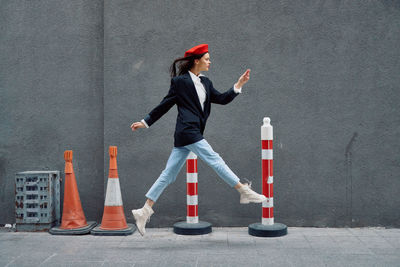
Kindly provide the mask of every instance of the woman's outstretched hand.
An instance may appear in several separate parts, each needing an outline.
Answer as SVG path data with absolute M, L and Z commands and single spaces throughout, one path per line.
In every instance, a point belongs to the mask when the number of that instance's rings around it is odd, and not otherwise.
M 146 126 L 141 122 L 135 122 L 130 126 L 132 129 L 132 131 L 134 131 L 140 128 L 146 128 Z
M 240 88 L 244 86 L 243 85 L 249 81 L 250 77 L 250 69 L 247 69 L 241 77 L 239 78 L 237 83 L 235 84 L 236 88 Z

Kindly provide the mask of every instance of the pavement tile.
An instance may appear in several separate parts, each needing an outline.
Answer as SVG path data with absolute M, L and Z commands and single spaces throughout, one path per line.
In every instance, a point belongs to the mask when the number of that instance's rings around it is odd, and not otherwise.
M 199 247 L 199 248 L 204 254 L 211 255 L 222 255 L 220 254 L 234 255 L 241 249 L 244 247 L 240 248 L 241 247 L 233 248 L 229 248 L 227 244 L 220 243 L 206 242 L 202 242 Z
M 279 267 L 290 267 L 295 266 L 294 264 L 290 262 L 284 257 L 282 257 L 282 258 L 270 260 L 271 259 L 266 260 L 266 262 L 262 262 L 260 266 L 263 267 L 272 267 L 270 266 Z
M 215 228 L 211 234 L 196 236 L 183 236 L 174 234 L 171 228 L 149 229 L 144 237 L 136 233 L 129 236 L 53 236 L 46 233 L 30 233 L 0 232 L 0 266 L 33 266 L 37 265 L 46 266 L 120 266 L 241 266 L 362 266 L 400 266 L 400 241 L 398 229 L 363 228 L 359 229 L 335 228 L 289 228 L 289 232 L 286 236 L 271 238 L 256 237 L 248 235 L 246 226 L 239 228 Z
M 348 228 L 349 232 L 356 236 L 378 236 L 378 234 L 375 230 L 375 228 Z
M 282 241 L 278 238 L 259 237 L 255 237 L 254 240 L 257 248 L 282 248 L 283 246 L 283 245 Z
M 29 235 L 18 235 L 14 233 L 10 234 L 5 234 L 1 232 L 0 233 L 0 244 L 2 244 L 2 242 L 7 242 L 20 241 L 26 237 Z
M 45 251 L 29 251 L 31 252 L 26 252 L 17 257 L 8 264 L 8 266 L 38 266 L 53 254 Z
M 284 254 L 299 255 L 306 255 L 304 254 L 311 255 L 317 255 L 314 251 L 314 249 L 310 248 L 286 248 L 282 250 L 286 253 Z
M 214 267 L 221 266 L 227 267 L 226 266 L 238 267 L 249 266 L 260 266 L 261 264 L 262 263 L 258 259 L 249 257 L 248 255 L 242 256 L 239 254 L 234 257 L 230 255 L 211 255 L 207 254 L 206 257 L 199 259 L 197 263 L 197 266 L 205 266 L 210 267 L 210 266 Z
M 8 266 L 6 265 L 10 263 L 10 261 L 6 260 L 8 261 L 1 259 L 0 260 L 0 265 L 1 267 L 6 266 Z
M 15 261 L 18 257 L 15 257 L 6 259 L 4 258 L 0 258 L 0 266 L 11 266 Z
M 75 255 L 73 254 L 67 255 L 60 253 L 54 253 L 50 255 L 49 255 L 45 258 L 43 260 L 46 264 L 50 264 L 56 262 L 60 263 L 64 262 L 64 263 L 76 261 L 104 261 L 105 257 L 103 256 L 99 257 L 99 255 L 95 255 L 88 253 L 80 253 Z
M 285 235 L 287 236 L 281 236 L 279 239 L 283 242 L 308 242 L 308 241 L 304 235 L 298 235 L 294 236 L 290 235 Z
M 178 249 L 182 247 L 184 247 L 180 242 L 168 241 L 158 241 L 152 240 L 154 241 L 140 242 L 133 241 L 131 242 L 123 242 L 119 243 L 118 247 L 120 248 L 136 250 L 144 250 L 149 249 L 158 250 L 167 249 L 165 250 L 172 249 Z
M 201 235 L 202 239 L 201 237 L 200 241 L 206 241 L 223 242 L 227 242 L 228 237 L 228 233 L 224 231 L 220 231 L 222 232 L 213 232 L 209 234 L 203 235 Z
M 287 261 L 293 265 L 296 266 L 303 266 L 307 267 L 312 266 L 324 266 L 324 262 L 323 261 L 319 255 L 315 255 L 307 253 L 308 254 L 300 253 L 296 254 L 288 253 L 286 256 Z
M 353 234 L 349 231 L 349 228 L 327 228 L 329 229 L 328 234 L 328 235 L 335 236 L 348 236 Z
M 234 227 L 236 228 L 225 228 L 227 229 L 221 228 L 217 229 L 213 229 L 213 232 L 225 232 L 229 234 L 233 234 L 234 233 L 240 235 L 249 235 L 248 230 L 248 228 Z
M 182 261 L 178 259 L 174 259 L 172 260 L 168 260 L 163 262 L 161 266 L 167 266 L 165 267 L 170 266 L 179 267 L 196 267 L 198 263 L 197 260 L 198 259 L 187 261 Z M 135 265 L 136 267 L 136 264 Z
M 105 261 L 111 261 L 109 262 L 119 261 L 123 261 L 135 263 L 138 262 L 155 262 L 157 263 L 161 261 L 161 259 L 165 261 L 165 260 L 170 259 L 171 255 L 173 254 L 172 251 L 163 251 L 163 253 L 157 250 L 139 250 L 141 251 L 134 250 L 128 249 L 130 250 L 123 249 L 121 249 L 117 251 L 113 251 L 113 255 L 109 255 L 109 256 L 105 258 Z
M 398 237 L 385 237 L 385 240 L 389 243 L 390 243 L 392 247 L 396 248 L 400 248 L 400 236 Z
M 370 248 L 371 252 L 376 255 L 400 255 L 400 248 Z M 400 262 L 400 258 L 399 256 L 399 260 Z
M 105 267 L 117 267 L 115 266 L 122 267 L 126 267 L 130 266 L 131 267 L 135 265 L 135 263 L 134 262 L 124 261 L 111 261 L 113 262 L 108 261 L 104 261 L 100 266 Z
M 329 228 L 304 228 L 304 229 L 300 227 L 290 227 L 288 230 L 288 235 L 292 235 L 297 234 L 308 236 L 320 236 L 329 235 Z
M 278 238 L 283 239 L 304 239 L 305 237 L 305 235 L 301 233 L 291 234 L 290 233 L 288 234 L 287 235 L 278 237 Z
M 3 260 L 7 260 L 14 259 L 17 257 L 18 257 L 23 254 L 23 250 L 20 250 L 19 248 L 19 244 L 23 242 L 21 241 L 17 241 L 19 242 L 13 241 L 9 241 L 11 242 L 0 242 L 0 259 Z
M 374 255 L 342 255 L 340 260 L 342 261 L 344 265 L 342 266 L 350 266 L 348 267 L 359 266 L 367 267 L 374 266 L 384 266 L 386 265 L 382 265 L 382 263 L 379 257 Z
M 306 236 L 306 238 L 310 244 L 312 248 L 329 248 L 336 247 L 337 245 L 333 238 L 331 236 L 327 235 L 322 235 L 324 236 Z
M 213 230 L 217 231 L 234 232 L 246 232 L 247 234 L 248 230 L 248 227 L 213 227 Z
M 87 235 L 87 238 L 82 238 L 82 240 L 90 242 L 102 243 L 115 242 L 120 242 L 128 240 L 130 236 L 101 236 Z
M 349 243 L 358 244 L 362 245 L 362 243 L 360 239 L 355 236 L 349 235 L 351 236 L 337 235 L 339 236 L 331 235 L 331 237 L 334 241 L 335 242 L 339 244 L 344 243 Z
M 250 249 L 254 248 L 255 250 L 256 244 L 254 240 L 229 240 L 227 245 L 229 249 L 230 248 L 240 249 L 242 248 L 246 249 Z
M 65 266 L 70 267 L 95 267 L 102 266 L 103 262 L 104 261 L 70 261 L 72 262 L 68 262 Z
M 342 261 L 340 257 L 340 255 L 329 255 L 323 254 L 325 255 L 320 255 L 320 257 L 323 263 L 324 264 L 320 266 L 338 267 L 342 267 L 345 266 L 345 262 Z
M 300 238 L 286 238 L 286 237 L 279 240 L 281 241 L 284 248 L 311 248 L 311 246 L 307 239 L 303 236 Z
M 272 258 L 281 256 L 279 255 L 284 255 L 286 254 L 285 250 L 281 248 L 265 247 L 256 247 L 256 250 L 257 254 L 266 258 Z
M 368 248 L 393 248 L 393 247 L 390 242 L 389 242 L 385 239 L 383 237 L 377 236 L 361 236 L 359 237 L 358 237 L 364 245 Z
M 136 267 L 162 267 L 164 263 L 162 260 L 159 260 L 155 261 L 152 260 L 148 261 L 141 261 L 135 262 L 133 266 Z
M 385 237 L 391 237 L 389 238 L 395 237 L 400 238 L 400 229 L 385 229 L 379 228 L 381 229 L 375 229 L 374 231 L 379 235 Z
M 289 249 L 270 249 L 264 253 L 262 255 L 262 266 L 296 266 L 293 262 L 293 260 L 288 258 L 287 255 L 290 254 L 294 256 L 292 257 L 296 257 L 293 255 L 298 255 L 305 252 L 307 250 L 303 249 L 296 249 L 293 248 Z
M 341 247 L 341 248 L 343 252 L 342 254 L 344 255 L 349 254 L 357 254 L 368 255 L 372 254 L 372 252 L 369 248 L 365 247 L 360 247 L 355 245 L 353 246 L 345 247 Z
M 379 262 L 379 265 L 376 266 L 396 266 L 396 267 L 400 266 L 400 259 L 399 254 L 396 255 L 379 255 L 377 258 Z
M 322 247 L 324 248 L 319 247 L 317 248 L 313 248 L 314 253 L 318 255 L 325 256 L 330 256 L 334 255 L 336 257 L 339 255 L 343 254 L 343 248 L 339 247 Z
M 163 263 L 163 266 L 196 266 L 197 263 L 199 258 L 201 257 L 202 259 L 204 256 L 205 255 L 197 254 L 186 255 L 178 254 L 180 255 L 175 255 L 172 257 L 168 259 L 165 259 Z
M 246 235 L 236 235 L 229 233 L 228 234 L 227 238 L 228 242 L 230 240 L 254 240 L 255 238 L 254 236 Z
M 179 241 L 192 241 L 196 240 L 197 241 L 201 241 L 203 239 L 202 235 L 176 235 L 176 240 Z

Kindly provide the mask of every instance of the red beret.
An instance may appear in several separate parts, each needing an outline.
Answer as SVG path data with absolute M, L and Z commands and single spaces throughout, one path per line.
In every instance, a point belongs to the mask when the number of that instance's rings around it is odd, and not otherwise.
M 203 54 L 208 52 L 208 44 L 202 44 L 195 46 L 186 51 L 184 57 L 186 57 L 194 55 L 198 55 Z

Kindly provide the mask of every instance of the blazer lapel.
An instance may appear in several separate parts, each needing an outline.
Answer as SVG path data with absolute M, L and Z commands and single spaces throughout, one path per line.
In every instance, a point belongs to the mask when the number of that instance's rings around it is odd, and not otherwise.
M 209 89 L 208 83 L 202 78 L 205 76 L 200 76 L 200 79 L 205 89 L 206 93 L 206 98 L 204 104 L 204 115 L 208 114 L 209 113 L 208 106 L 209 106 L 208 104 L 210 100 L 209 99 L 210 94 Z
M 193 100 L 201 115 L 204 116 L 204 112 L 201 107 L 201 104 L 200 104 L 198 95 L 196 89 L 192 80 L 189 73 L 187 72 L 184 76 L 187 85 L 189 89 L 190 95 L 191 95 Z M 207 96 L 208 93 L 206 93 Z M 206 91 L 207 92 L 207 88 Z

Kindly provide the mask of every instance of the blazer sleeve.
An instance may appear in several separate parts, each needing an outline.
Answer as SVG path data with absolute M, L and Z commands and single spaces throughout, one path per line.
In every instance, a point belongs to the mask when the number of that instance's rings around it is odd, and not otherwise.
M 227 91 L 223 93 L 221 93 L 214 88 L 212 83 L 210 80 L 210 99 L 211 103 L 222 104 L 220 105 L 225 105 L 231 102 L 239 93 L 235 93 L 233 87 L 231 88 Z
M 171 79 L 171 83 L 170 88 L 168 93 L 163 99 L 160 103 L 160 104 L 155 107 L 144 119 L 147 124 L 149 127 L 159 119 L 173 107 L 176 103 L 177 96 L 176 95 L 176 86 L 174 80 L 175 79 Z

